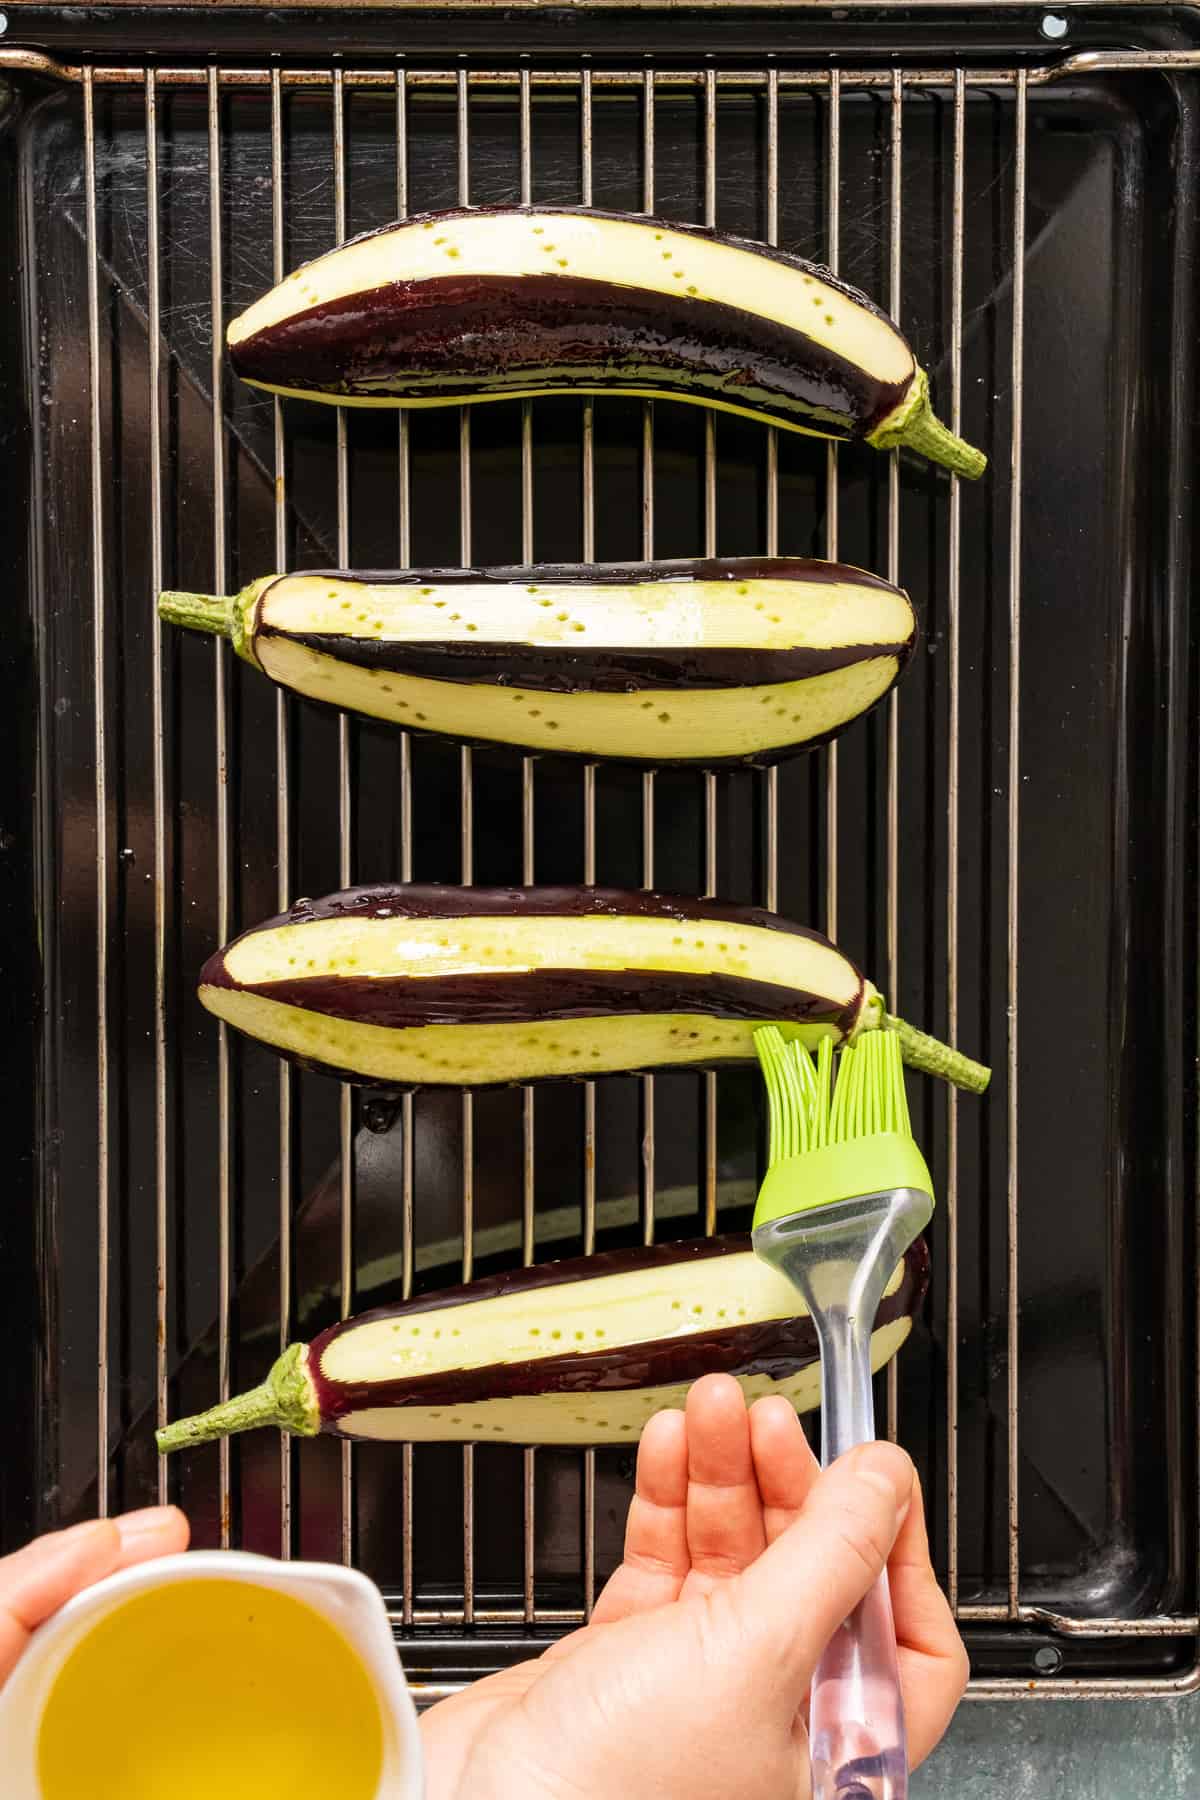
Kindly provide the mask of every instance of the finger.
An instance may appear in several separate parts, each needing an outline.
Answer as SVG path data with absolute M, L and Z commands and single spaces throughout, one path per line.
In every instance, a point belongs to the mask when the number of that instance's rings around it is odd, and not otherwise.
M 120 1537 L 112 1521 L 92 1521 L 38 1540 L 0 1563 L 0 1683 L 8 1678 L 27 1645 L 31 1632 L 76 1592 L 111 1573 L 119 1565 Z
M 0 1562 L 0 1682 L 7 1678 L 26 1647 L 31 1632 L 51 1616 L 76 1593 L 124 1567 L 186 1548 L 189 1532 L 187 1520 L 176 1507 L 154 1507 L 109 1520 L 89 1522 L 42 1537 Z
M 793 1522 L 819 1474 L 819 1465 L 793 1407 L 782 1395 L 766 1396 L 755 1402 L 749 1413 L 751 1447 L 762 1505 L 766 1540 L 769 1545 Z
M 714 1582 L 741 1573 L 765 1548 L 762 1507 L 751 1449 L 747 1410 L 741 1389 L 730 1375 L 713 1374 L 699 1379 L 689 1391 L 686 1406 L 688 1473 L 687 1504 L 687 1537 L 691 1568 L 683 1589 L 686 1596 L 708 1591 Z
M 623 1561 L 604 1588 L 593 1610 L 592 1623 L 601 1624 L 677 1599 L 690 1565 L 687 1538 L 688 1451 L 684 1412 L 672 1408 L 652 1416 L 642 1434 L 637 1461 L 636 1488 L 628 1516 Z
M 769 1681 L 785 1706 L 792 1710 L 800 1703 L 824 1646 L 877 1579 L 892 1549 L 913 1490 L 913 1466 L 899 1446 L 875 1442 L 848 1453 L 817 1478 L 794 1523 L 741 1576 L 734 1590 L 743 1655 L 751 1673 Z
M 913 1502 L 899 1532 L 888 1566 L 907 1725 L 910 1761 L 914 1769 L 940 1741 L 963 1694 L 969 1674 L 969 1661 L 947 1600 L 937 1582 L 931 1562 L 919 1479 L 914 1485 Z
M 931 1562 L 921 1486 L 918 1477 L 914 1477 L 913 1502 L 897 1536 L 888 1564 L 898 1641 L 908 1647 L 929 1655 L 943 1654 L 958 1635 L 948 1603 L 937 1581 Z
M 185 1514 L 175 1505 L 151 1507 L 116 1516 L 115 1521 L 121 1542 L 119 1567 L 125 1568 L 187 1550 L 190 1539 L 190 1524 Z

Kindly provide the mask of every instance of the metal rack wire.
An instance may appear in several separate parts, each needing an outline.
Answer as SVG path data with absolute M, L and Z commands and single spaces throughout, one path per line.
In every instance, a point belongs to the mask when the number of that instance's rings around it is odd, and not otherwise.
M 268 112 L 272 273 L 286 271 L 286 101 L 290 95 L 327 97 L 335 242 L 348 235 L 348 96 L 390 98 L 395 124 L 395 210 L 410 208 L 410 115 L 417 100 L 453 101 L 458 202 L 472 203 L 471 106 L 481 98 L 515 103 L 520 199 L 538 199 L 534 103 L 567 100 L 578 108 L 580 203 L 593 204 L 594 104 L 612 94 L 638 104 L 642 205 L 656 208 L 656 117 L 662 95 L 695 94 L 699 105 L 702 221 L 717 223 L 720 174 L 721 96 L 754 97 L 764 110 L 763 214 L 767 241 L 780 235 L 780 96 L 816 96 L 824 107 L 824 258 L 837 271 L 841 248 L 843 102 L 856 91 L 874 93 L 887 112 L 886 244 L 888 308 L 903 316 L 903 178 L 907 110 L 915 94 L 936 92 L 950 111 L 949 327 L 942 398 L 956 433 L 963 421 L 966 118 L 969 89 L 1002 94 L 1011 111 L 1004 1067 L 996 1072 L 1005 1097 L 1005 1591 L 991 1600 L 963 1601 L 960 1550 L 959 1363 L 960 1105 L 951 1093 L 944 1114 L 943 1172 L 946 1218 L 944 1526 L 948 1592 L 964 1624 L 1049 1624 L 1062 1637 L 1200 1637 L 1200 1618 L 1056 1616 L 1022 1597 L 1018 989 L 1024 919 L 1021 863 L 1023 431 L 1029 91 L 1054 83 L 1106 73 L 1197 67 L 1192 53 L 1090 53 L 1039 67 L 989 68 L 217 68 L 53 64 L 33 51 L 5 50 L 0 68 L 80 88 L 83 144 L 89 418 L 87 476 L 91 488 L 96 875 L 97 1448 L 101 1468 L 108 1466 L 113 1347 L 108 1279 L 119 1181 L 112 1153 L 112 1098 L 117 1077 L 112 966 L 111 633 L 102 409 L 102 245 L 97 184 L 99 95 L 140 97 L 145 150 L 150 620 L 153 595 L 164 582 L 167 425 L 163 412 L 164 323 L 161 220 L 164 95 L 198 95 L 206 110 L 211 360 L 211 579 L 224 592 L 231 574 L 223 329 L 229 301 L 222 224 L 227 194 L 223 106 L 231 96 L 258 96 Z M 422 1600 L 413 1491 L 423 1453 L 402 1450 L 401 1583 L 394 1618 L 401 1634 L 415 1629 L 559 1627 L 588 1616 L 597 1583 L 597 1454 L 582 1453 L 580 1605 L 540 1604 L 536 1452 L 523 1452 L 516 1603 L 481 1597 L 476 1581 L 477 1502 L 475 1447 L 463 1446 L 461 1604 Z M 168 715 L 162 626 L 151 630 L 154 947 L 153 1108 L 156 1329 L 154 1413 L 166 1420 L 171 1396 L 172 1146 Z M 959 1024 L 963 950 L 960 851 L 963 508 L 958 479 L 950 476 L 945 510 L 947 779 L 939 829 L 944 833 L 945 1005 L 949 1036 Z M 217 1034 L 218 1397 L 230 1392 L 233 1364 L 238 1177 L 229 1043 Z M 901 984 L 901 912 L 907 877 L 901 824 L 901 693 L 888 702 L 882 740 L 884 940 L 887 991 Z M 213 650 L 217 935 L 224 941 L 234 924 L 229 649 L 218 639 Z M 278 1343 L 293 1332 L 296 1076 L 281 1066 L 277 1083 Z M 274 710 L 275 857 L 279 909 L 294 899 L 293 704 L 279 694 Z M 355 1154 L 358 1108 L 347 1086 L 337 1112 L 340 1153 L 339 1291 L 343 1317 L 356 1303 Z M 358 868 L 354 838 L 357 727 L 343 714 L 337 725 L 338 878 L 343 885 L 375 871 Z M 820 922 L 835 935 L 846 876 L 839 852 L 839 761 L 836 747 L 823 752 L 824 916 Z M 537 1105 L 531 1088 L 522 1093 L 519 1256 L 527 1264 L 538 1257 Z M 646 1242 L 657 1230 L 659 1100 L 653 1075 L 640 1078 L 640 1224 Z M 702 1155 L 697 1207 L 705 1232 L 715 1231 L 721 1201 L 717 1077 L 702 1077 Z M 414 1098 L 403 1099 L 399 1123 L 404 1145 L 398 1218 L 403 1293 L 415 1280 Z M 470 1279 L 476 1259 L 476 1102 L 461 1100 L 462 1279 Z M 596 1084 L 581 1090 L 581 1248 L 597 1240 Z M 289 546 L 289 470 L 284 405 L 272 402 L 273 555 L 285 567 Z M 581 557 L 594 557 L 597 533 L 595 403 L 580 407 Z M 639 455 L 642 556 L 655 554 L 656 421 L 653 401 L 642 403 Z M 396 560 L 411 561 L 413 432 L 403 413 L 395 438 Z M 780 904 L 781 804 L 777 769 L 762 776 L 764 900 Z M 521 403 L 520 553 L 531 560 L 535 544 L 535 406 Z M 351 564 L 351 458 L 344 412 L 338 415 L 334 458 L 337 558 Z M 456 459 L 461 562 L 472 560 L 472 408 L 461 408 Z M 704 776 L 701 810 L 702 888 L 720 891 L 720 795 L 715 775 Z M 520 878 L 530 883 L 539 871 L 535 830 L 538 764 L 526 756 L 520 766 Z M 414 749 L 406 733 L 400 743 L 398 868 L 414 874 Z M 475 861 L 475 755 L 459 750 L 460 879 L 472 880 Z M 702 536 L 707 555 L 719 545 L 717 427 L 709 414 L 704 427 Z M 339 1547 L 347 1562 L 358 1556 L 356 1450 L 341 1445 Z M 293 1553 L 297 1533 L 293 1507 L 297 1449 L 284 1438 L 279 1461 L 279 1552 Z M 765 434 L 764 549 L 780 548 L 780 441 Z M 886 574 L 901 577 L 901 479 L 898 452 L 886 472 Z M 582 879 L 597 877 L 597 770 L 582 769 Z M 1080 1678 L 1075 1691 L 1181 1691 L 1200 1686 L 1200 1662 L 1187 1674 L 1131 1681 Z M 655 881 L 657 785 L 652 771 L 641 782 L 641 881 Z M 235 1540 L 236 1510 L 231 1446 L 221 1444 L 217 1469 L 220 1542 Z M 836 557 L 841 533 L 839 451 L 827 451 L 824 552 Z M 899 1430 L 895 1365 L 887 1375 L 887 1429 Z M 978 1683 L 993 1697 L 1030 1690 L 1026 1679 Z M 169 1470 L 156 1471 L 160 1497 L 169 1493 Z

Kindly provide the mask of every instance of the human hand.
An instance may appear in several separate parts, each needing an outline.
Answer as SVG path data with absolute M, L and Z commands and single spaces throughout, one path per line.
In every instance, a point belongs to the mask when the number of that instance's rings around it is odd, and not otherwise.
M 642 1438 L 623 1561 L 598 1600 L 591 1623 L 534 1660 L 493 1676 L 434 1708 L 422 1718 L 429 1800 L 630 1800 L 664 1800 L 679 1794 L 691 1800 L 806 1800 L 811 1793 L 805 1711 L 812 1671 L 829 1638 L 888 1564 L 912 1766 L 938 1742 L 965 1689 L 967 1657 L 931 1568 L 918 1483 L 909 1458 L 894 1445 L 864 1445 L 821 1474 L 792 1408 L 779 1396 L 760 1400 L 749 1411 L 733 1378 L 711 1375 L 692 1386 L 685 1412 L 667 1412 L 652 1418 Z
M 153 1507 L 103 1520 L 94 1520 L 39 1537 L 18 1551 L 0 1559 L 0 1687 L 12 1674 L 35 1628 L 46 1621 L 75 1594 L 123 1568 L 186 1549 L 190 1530 L 186 1517 L 176 1507 Z

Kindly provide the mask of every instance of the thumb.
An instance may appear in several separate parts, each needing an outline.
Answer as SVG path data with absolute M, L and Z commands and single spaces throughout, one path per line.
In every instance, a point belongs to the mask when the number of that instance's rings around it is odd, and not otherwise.
M 877 1580 L 884 1568 L 914 1493 L 914 1468 L 907 1454 L 896 1445 L 879 1442 L 846 1453 L 818 1477 L 794 1522 L 738 1580 L 737 1600 L 750 1657 L 787 1688 L 790 1705 L 798 1705 L 829 1640 Z

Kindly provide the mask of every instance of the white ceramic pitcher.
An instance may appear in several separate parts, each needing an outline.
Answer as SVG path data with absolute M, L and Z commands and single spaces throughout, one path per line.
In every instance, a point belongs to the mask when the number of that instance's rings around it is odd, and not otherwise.
M 0 1695 L 0 1767 L 4 1800 L 46 1800 L 39 1772 L 39 1743 L 43 1719 L 58 1677 L 97 1626 L 134 1598 L 171 1585 L 218 1581 L 276 1590 L 306 1604 L 332 1627 L 357 1660 L 377 1701 L 382 1735 L 381 1769 L 372 1800 L 420 1800 L 424 1790 L 422 1755 L 415 1707 L 402 1673 L 382 1596 L 373 1583 L 360 1573 L 334 1565 L 281 1561 L 240 1552 L 190 1552 L 143 1564 L 117 1574 L 80 1593 L 34 1633 L 26 1653 Z M 139 1694 L 131 1690 L 124 1731 L 138 1731 Z M 172 1792 L 171 1772 L 162 1770 L 162 1795 Z M 314 1670 L 313 1706 L 319 1703 L 320 1669 Z M 262 1800 L 275 1800 L 274 1794 L 260 1789 Z M 306 1696 L 296 1695 L 297 1706 L 305 1706 Z

